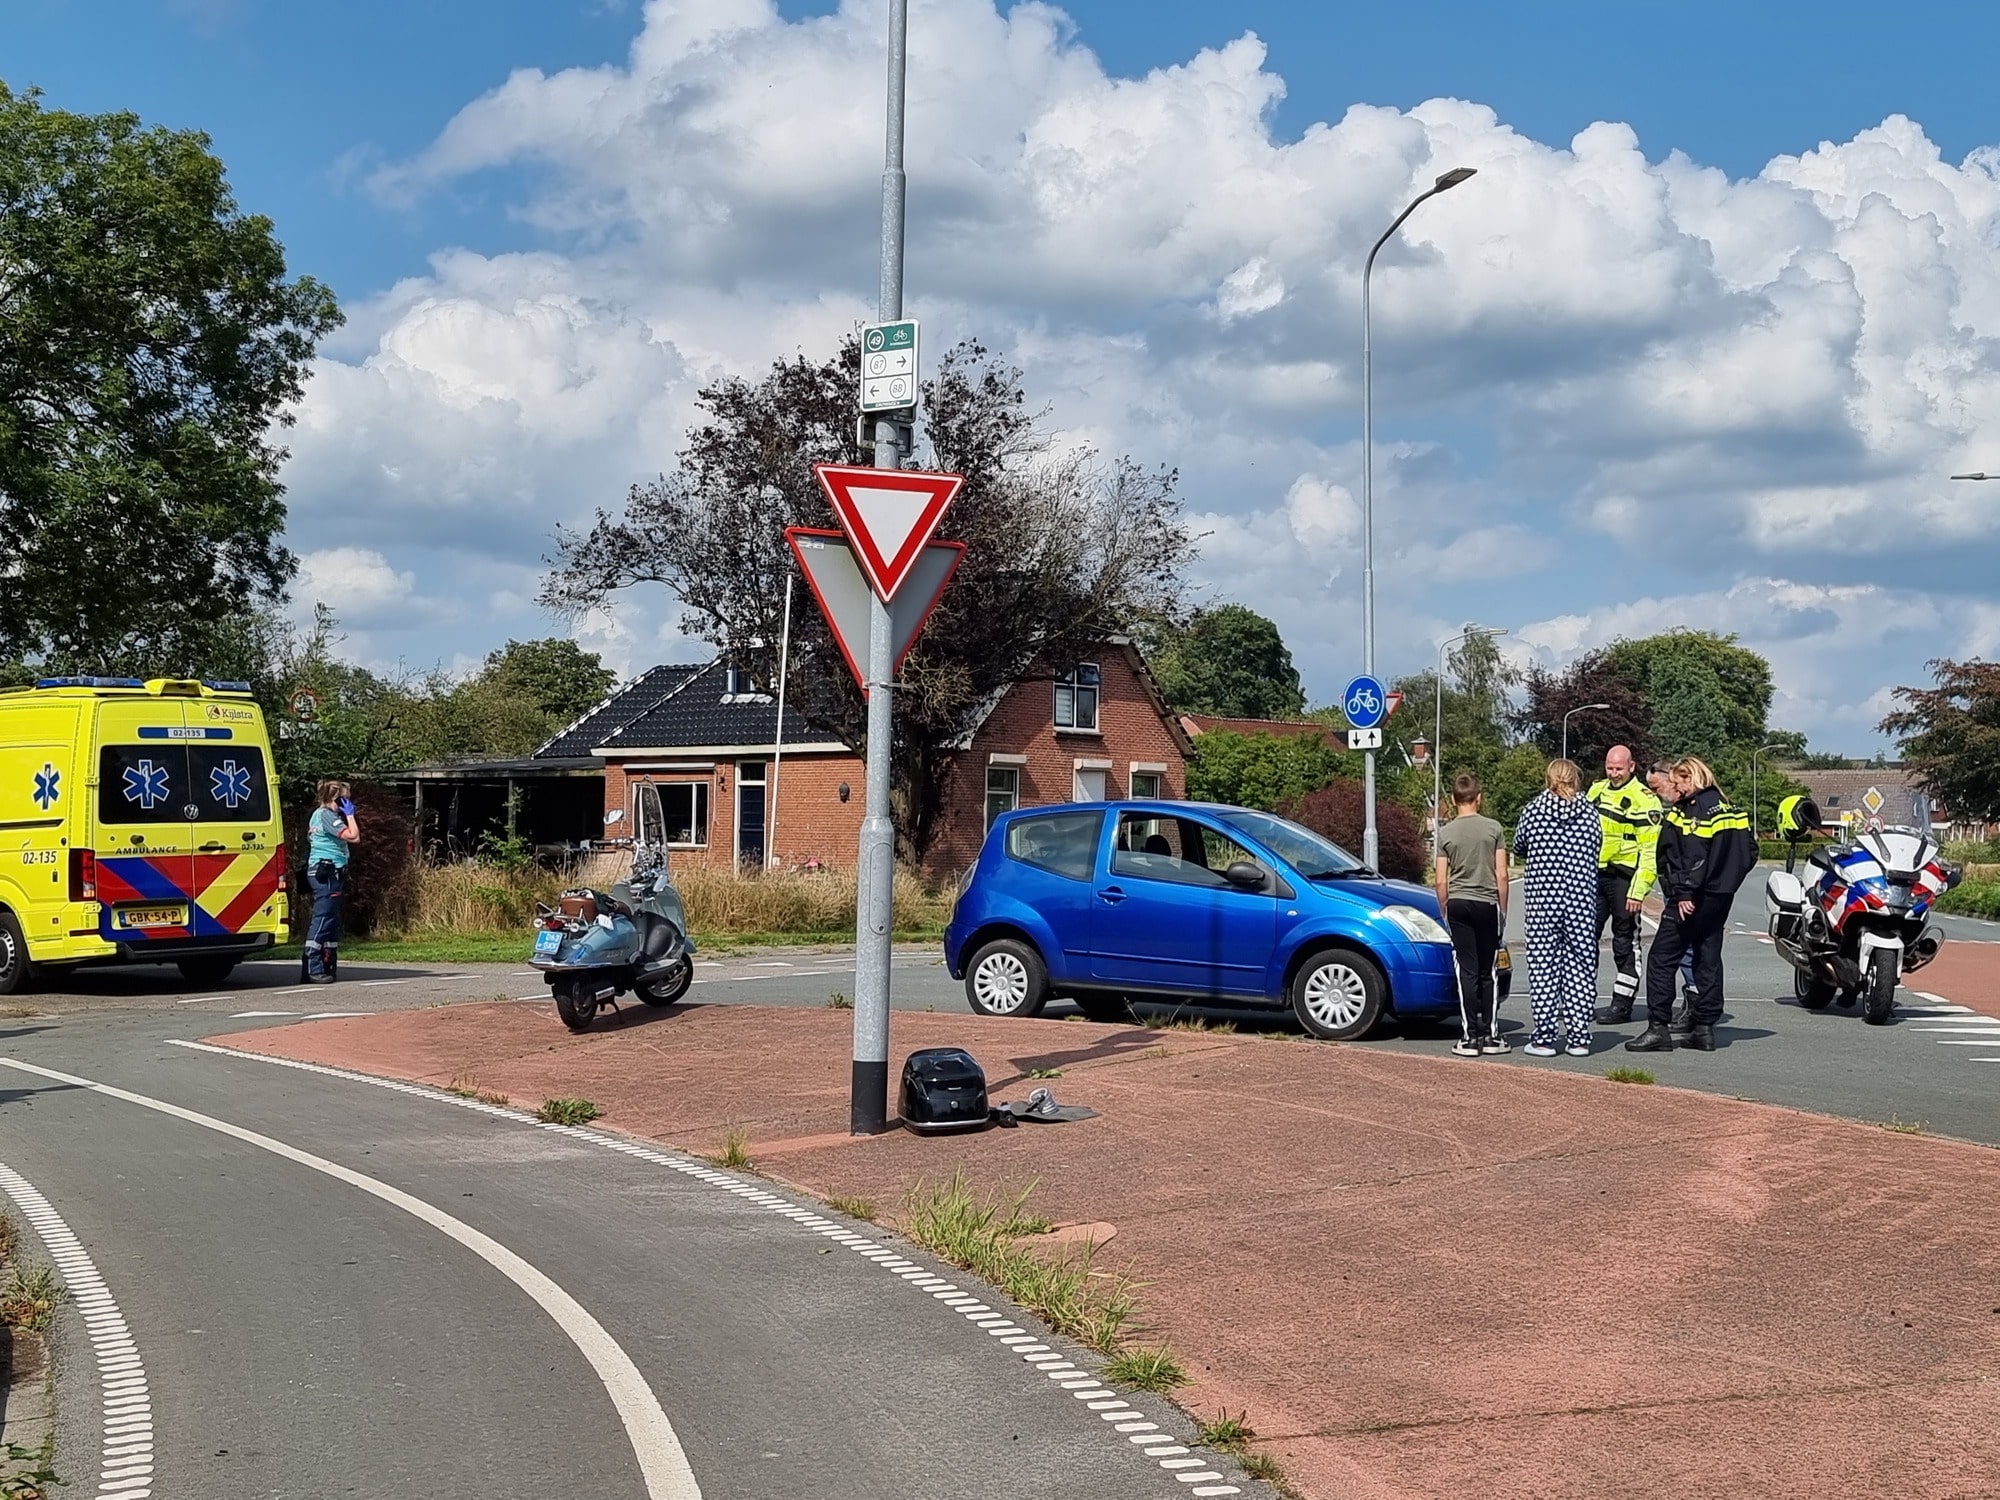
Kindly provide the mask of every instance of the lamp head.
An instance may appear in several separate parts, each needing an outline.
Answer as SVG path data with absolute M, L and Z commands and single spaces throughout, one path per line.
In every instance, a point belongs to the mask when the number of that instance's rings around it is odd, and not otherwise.
M 1457 186 L 1476 175 L 1476 169 L 1465 167 L 1456 167 L 1435 178 L 1434 192 L 1441 192 Z

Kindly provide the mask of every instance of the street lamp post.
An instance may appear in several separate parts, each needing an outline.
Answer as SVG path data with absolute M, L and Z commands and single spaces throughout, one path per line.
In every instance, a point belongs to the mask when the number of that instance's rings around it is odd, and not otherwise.
M 1753 783 L 1753 801 L 1751 827 L 1753 842 L 1761 837 L 1758 810 L 1759 793 L 1758 778 L 1760 758 L 1766 753 L 1773 750 L 1786 747 L 1786 742 L 1775 742 L 1765 745 L 1753 753 L 1752 761 Z
M 1568 760 L 1567 744 L 1569 719 L 1580 712 L 1609 709 L 1610 705 L 1606 703 L 1595 703 L 1579 706 L 1568 711 L 1562 717 L 1561 744 L 1561 758 Z
M 1365 261 L 1362 288 L 1363 354 L 1363 442 L 1362 519 L 1364 615 L 1364 673 L 1373 678 L 1376 669 L 1375 652 L 1372 512 L 1372 349 L 1370 331 L 1370 279 L 1378 252 L 1416 208 L 1426 200 L 1463 183 L 1477 173 L 1475 168 L 1457 167 L 1439 175 L 1432 186 L 1409 203 L 1374 244 Z M 1363 861 L 1372 869 L 1379 869 L 1379 845 L 1376 812 L 1375 751 L 1364 752 L 1364 808 Z
M 2000 480 L 2000 473 L 1990 474 L 1982 471 L 1951 475 L 1952 480 L 1975 481 Z
M 1477 638 L 1495 638 L 1508 634 L 1506 628 L 1491 628 L 1467 624 L 1460 633 L 1441 642 L 1434 685 L 1434 734 L 1431 749 L 1433 772 L 1432 828 L 1433 832 L 1433 859 L 1438 855 L 1442 816 L 1442 700 L 1445 662 L 1448 649 L 1453 644 Z

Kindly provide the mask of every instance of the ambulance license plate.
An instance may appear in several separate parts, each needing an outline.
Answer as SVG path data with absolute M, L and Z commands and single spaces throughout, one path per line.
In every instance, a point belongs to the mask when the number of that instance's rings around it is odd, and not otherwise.
M 125 929 L 152 929 L 185 926 L 187 918 L 187 908 L 182 905 L 153 906 L 120 908 L 117 913 L 118 925 Z
M 561 946 L 564 934 L 559 931 L 545 929 L 537 934 L 534 952 L 534 956 L 538 958 L 552 956 L 558 952 Z

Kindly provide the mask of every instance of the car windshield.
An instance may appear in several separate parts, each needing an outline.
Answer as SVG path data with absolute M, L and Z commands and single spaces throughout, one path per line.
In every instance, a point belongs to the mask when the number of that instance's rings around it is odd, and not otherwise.
M 1293 867 L 1303 879 L 1324 879 L 1359 873 L 1367 868 L 1361 861 L 1323 837 L 1289 820 L 1266 813 L 1235 809 L 1223 815 L 1223 820 L 1262 844 Z

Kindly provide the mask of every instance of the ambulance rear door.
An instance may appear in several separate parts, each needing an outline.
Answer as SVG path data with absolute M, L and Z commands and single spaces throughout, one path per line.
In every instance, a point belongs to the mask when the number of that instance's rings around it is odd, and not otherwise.
M 200 727 L 190 727 L 186 698 L 135 694 L 103 697 L 96 703 L 93 804 L 100 933 L 108 941 L 129 944 L 192 937 L 195 908 L 194 830 L 200 813 L 189 760 L 190 734 L 200 735 Z
M 188 739 L 186 745 L 191 802 L 197 812 L 192 821 L 194 909 L 191 914 L 197 937 L 242 934 L 277 894 L 284 874 L 285 856 L 275 806 L 268 751 L 259 710 L 250 702 L 211 699 L 187 704 Z M 253 930 L 272 930 L 275 913 Z

